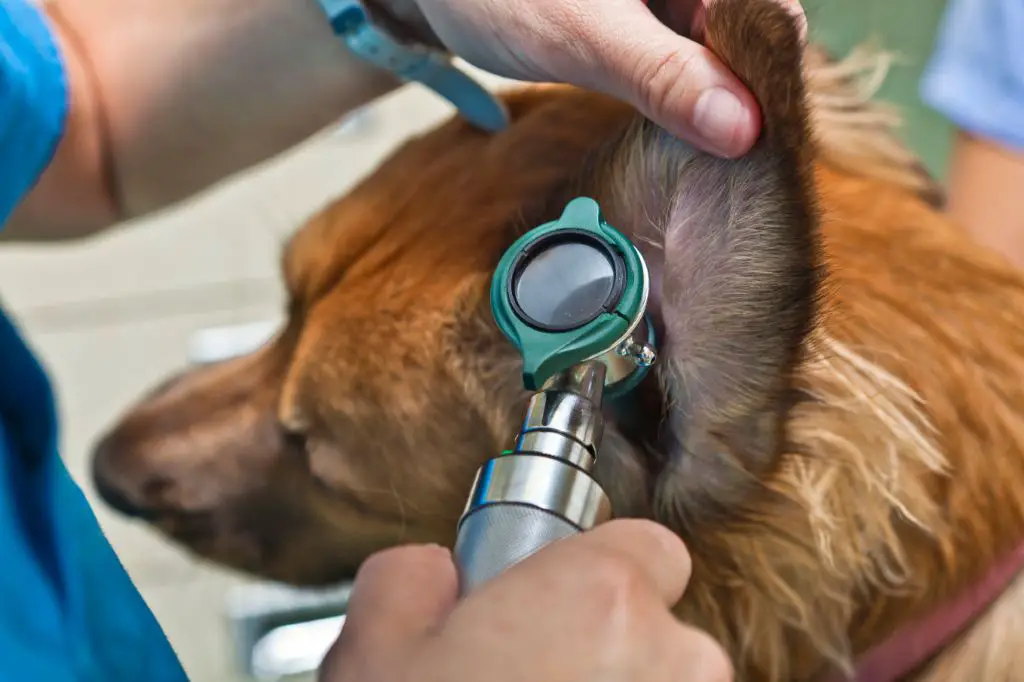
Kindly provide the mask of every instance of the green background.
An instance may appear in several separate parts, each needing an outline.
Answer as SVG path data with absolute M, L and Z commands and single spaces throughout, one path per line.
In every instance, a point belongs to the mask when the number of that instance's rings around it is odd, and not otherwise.
M 921 102 L 918 92 L 919 79 L 931 52 L 939 23 L 946 4 L 946 0 L 802 0 L 808 17 L 812 41 L 822 44 L 836 57 L 843 57 L 858 44 L 868 41 L 897 55 L 897 62 L 892 68 L 878 97 L 898 106 L 904 119 L 901 136 L 937 177 L 944 178 L 951 138 L 951 127 L 940 115 L 929 109 Z

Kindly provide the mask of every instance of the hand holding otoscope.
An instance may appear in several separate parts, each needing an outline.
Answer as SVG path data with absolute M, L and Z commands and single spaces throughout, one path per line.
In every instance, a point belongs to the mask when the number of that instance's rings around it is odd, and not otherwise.
M 378 554 L 365 561 L 356 580 L 343 634 L 325 660 L 320 682 L 726 682 L 732 679 L 731 666 L 722 648 L 707 635 L 677 621 L 669 610 L 681 598 L 690 574 L 690 558 L 680 539 L 670 531 L 647 520 L 614 520 L 607 496 L 590 474 L 598 455 L 603 426 L 601 407 L 604 395 L 622 395 L 636 385 L 655 358 L 652 332 L 645 318 L 649 276 L 641 256 L 625 237 L 603 222 L 596 202 L 579 198 L 568 205 L 560 219 L 527 233 L 505 253 L 492 284 L 492 308 L 499 326 L 524 356 L 524 385 L 533 391 L 514 449 L 486 462 L 478 473 L 459 527 L 454 556 L 438 547 L 402 547 Z

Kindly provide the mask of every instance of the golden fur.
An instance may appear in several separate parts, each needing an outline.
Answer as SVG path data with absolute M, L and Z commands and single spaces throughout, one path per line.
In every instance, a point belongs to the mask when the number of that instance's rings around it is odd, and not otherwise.
M 509 443 L 525 403 L 516 360 L 488 317 L 485 288 L 499 255 L 522 230 L 555 216 L 568 197 L 586 190 L 597 197 L 617 225 L 631 233 L 665 283 L 655 307 L 666 341 L 656 374 L 636 392 L 637 419 L 610 419 L 597 470 L 619 515 L 650 515 L 681 533 L 694 553 L 694 580 L 677 613 L 723 641 L 743 681 L 813 680 L 834 666 L 849 671 L 857 654 L 979 577 L 1000 555 L 1024 540 L 1024 277 L 976 245 L 936 211 L 937 188 L 894 135 L 892 113 L 871 101 L 881 59 L 862 52 L 837 65 L 812 50 L 801 69 L 793 22 L 764 1 L 719 0 L 707 16 L 709 43 L 752 88 L 764 108 L 766 134 L 747 160 L 717 161 L 668 138 L 619 102 L 568 88 L 541 85 L 507 95 L 515 124 L 492 139 L 454 120 L 399 150 L 360 186 L 310 221 L 289 243 L 283 267 L 291 298 L 288 323 L 275 340 L 252 355 L 177 376 L 136 404 L 96 449 L 95 482 L 108 500 L 214 561 L 301 585 L 329 582 L 349 574 L 369 553 L 399 541 L 449 542 L 476 467 Z M 1024 585 L 1019 579 L 991 612 L 920 674 L 921 680 L 1015 681 L 1024 665 L 1020 616 Z M 708 275 L 698 267 L 705 256 L 724 266 Z M 723 250 L 713 236 L 734 238 Z

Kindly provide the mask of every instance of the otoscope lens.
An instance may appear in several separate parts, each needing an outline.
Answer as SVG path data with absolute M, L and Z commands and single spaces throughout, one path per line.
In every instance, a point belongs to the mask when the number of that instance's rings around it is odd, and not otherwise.
M 588 244 L 576 242 L 560 242 L 536 253 L 520 270 L 514 285 L 514 294 L 521 311 L 536 322 L 552 328 L 570 328 L 584 324 L 594 318 L 608 301 L 615 286 L 615 268 L 608 256 L 600 250 Z

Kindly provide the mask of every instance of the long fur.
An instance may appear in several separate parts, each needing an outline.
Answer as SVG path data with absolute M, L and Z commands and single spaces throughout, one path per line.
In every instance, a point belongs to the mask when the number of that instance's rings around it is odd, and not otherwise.
M 901 539 L 900 525 L 909 523 L 932 536 L 944 527 L 940 510 L 921 481 L 924 473 L 945 473 L 947 464 L 937 445 L 936 434 L 913 391 L 885 369 L 862 358 L 844 344 L 826 336 L 798 373 L 798 386 L 810 396 L 789 415 L 785 464 L 769 485 L 776 495 L 770 507 L 752 512 L 759 529 L 753 534 L 748 526 L 715 537 L 715 547 L 702 548 L 694 555 L 716 557 L 694 569 L 702 577 L 681 608 L 682 617 L 702 624 L 728 644 L 736 659 L 750 661 L 769 680 L 805 679 L 809 671 L 792 669 L 793 651 L 817 651 L 843 670 L 851 673 L 855 652 L 849 634 L 861 598 L 868 592 L 919 598 L 926 587 L 915 574 Z
M 944 202 L 944 190 L 927 172 L 917 157 L 903 143 L 897 134 L 903 120 L 895 108 L 875 98 L 894 62 L 894 54 L 869 45 L 860 45 L 839 62 L 830 60 L 824 50 L 813 45 L 805 54 L 806 79 L 813 126 L 821 161 L 839 170 L 893 184 L 919 194 L 932 205 L 941 206 Z

